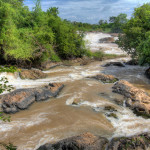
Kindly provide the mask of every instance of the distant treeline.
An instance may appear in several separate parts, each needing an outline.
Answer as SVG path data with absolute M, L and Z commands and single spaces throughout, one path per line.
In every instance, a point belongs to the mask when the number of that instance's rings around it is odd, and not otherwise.
M 118 16 L 111 16 L 109 19 L 109 21 L 105 20 L 100 20 L 97 24 L 93 24 L 78 22 L 71 22 L 75 27 L 79 30 L 84 31 L 100 31 L 105 32 L 120 33 L 122 32 L 122 28 L 125 23 L 127 23 L 128 19 L 127 20 L 127 15 L 125 14 L 121 14 L 123 13 L 119 14 Z M 64 20 L 67 22 L 69 22 L 71 21 Z

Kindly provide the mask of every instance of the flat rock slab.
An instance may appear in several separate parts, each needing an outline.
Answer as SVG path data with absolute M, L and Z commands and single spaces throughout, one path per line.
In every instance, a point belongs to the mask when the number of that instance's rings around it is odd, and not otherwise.
M 108 75 L 100 73 L 101 74 L 99 74 L 95 76 L 91 76 L 87 78 L 94 78 L 94 79 L 102 81 L 104 83 L 113 83 L 119 80 L 114 76 L 112 75 Z
M 103 66 L 105 67 L 112 66 L 125 67 L 125 64 L 121 62 L 111 62 L 107 63 Z
M 99 136 L 96 136 L 90 133 L 84 133 L 84 134 L 66 139 L 60 141 L 54 144 L 52 144 L 48 143 L 38 148 L 37 150 L 104 150 L 106 148 L 108 141 L 107 139 Z
M 27 70 L 29 69 L 22 69 L 19 73 L 19 74 L 22 80 L 23 79 L 30 79 L 35 80 L 36 79 L 45 78 L 46 76 L 47 75 L 40 70 L 36 69 Z
M 41 101 L 49 99 L 49 98 L 57 96 L 58 94 L 64 86 L 63 84 L 55 83 L 42 87 L 34 88 L 23 89 L 19 89 L 7 94 L 1 95 L 0 96 L 0 101 L 2 102 L 2 106 L 3 112 L 8 113 L 15 113 L 21 110 L 27 109 L 30 105 L 36 101 Z
M 126 99 L 126 105 L 135 111 L 135 113 L 148 116 L 149 118 L 150 116 L 150 97 L 144 90 L 140 89 L 139 89 L 135 87 L 131 84 L 128 82 L 124 80 L 122 80 L 120 81 L 115 83 L 113 87 L 113 92 L 114 92 L 124 95 Z

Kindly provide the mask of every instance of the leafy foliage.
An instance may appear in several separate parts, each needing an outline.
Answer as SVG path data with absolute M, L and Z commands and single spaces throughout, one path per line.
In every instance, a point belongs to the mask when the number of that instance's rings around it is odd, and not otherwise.
M 0 80 L 0 94 L 6 91 L 9 92 L 15 88 L 11 85 L 8 85 L 8 83 L 9 83 L 7 78 L 6 77 L 2 77 Z
M 144 4 L 144 5 L 138 8 L 135 8 L 133 15 L 133 17 L 124 25 L 123 30 L 123 35 L 119 37 L 118 44 L 122 49 L 132 56 L 132 58 L 137 59 L 138 59 L 140 64 L 144 64 L 146 63 L 150 64 L 150 5 L 148 4 Z
M 8 84 L 9 83 L 7 78 L 6 77 L 2 77 L 0 80 L 0 94 L 1 94 L 6 91 L 9 92 L 15 88 L 13 86 Z M 6 121 L 10 122 L 10 116 L 5 115 L 3 112 L 0 112 L 0 120 L 5 121 L 6 123 Z
M 0 143 L 0 145 L 1 145 L 7 150 L 17 150 L 17 147 L 15 146 L 11 143 L 7 144 L 3 143 Z
M 4 67 L 0 66 L 0 72 L 9 72 L 13 73 L 18 71 L 18 69 L 16 67 L 12 66 L 9 67 L 5 66 Z
M 56 61 L 60 60 L 60 58 L 65 59 L 77 57 L 81 57 L 87 54 L 86 53 L 82 36 L 78 33 L 77 33 L 76 29 L 73 25 L 58 17 L 59 12 L 57 7 L 49 8 L 45 13 L 41 8 L 40 0 L 36 0 L 34 8 L 30 11 L 28 7 L 23 5 L 22 0 L 0 0 L 0 53 L 1 59 L 5 60 L 5 62 L 10 62 L 11 64 L 17 62 L 22 63 L 26 61 L 33 63 L 39 63 L 43 61 L 49 60 Z

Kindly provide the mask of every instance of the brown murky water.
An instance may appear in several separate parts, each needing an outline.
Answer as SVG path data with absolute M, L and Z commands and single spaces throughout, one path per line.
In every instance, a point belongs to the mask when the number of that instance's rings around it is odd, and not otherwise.
M 36 150 L 39 146 L 48 142 L 54 142 L 71 136 L 80 134 L 87 131 L 102 136 L 110 138 L 113 136 L 126 136 L 133 135 L 138 133 L 150 131 L 150 119 L 146 120 L 140 117 L 135 116 L 132 111 L 125 107 L 118 106 L 112 102 L 114 98 L 121 99 L 124 98 L 120 95 L 113 93 L 111 88 L 113 84 L 104 84 L 100 82 L 93 79 L 89 79 L 85 77 L 97 74 L 101 72 L 108 74 L 112 74 L 121 79 L 125 79 L 132 83 L 136 86 L 142 88 L 150 94 L 150 82 L 144 75 L 144 70 L 147 68 L 136 66 L 127 66 L 123 68 L 111 66 L 106 68 L 102 67 L 107 61 L 103 62 L 94 62 L 89 65 L 85 66 L 69 66 L 71 67 L 60 66 L 44 72 L 48 74 L 48 77 L 44 79 L 34 80 L 21 80 L 17 75 L 15 76 L 5 73 L 1 74 L 0 76 L 6 76 L 9 80 L 10 84 L 14 85 L 17 88 L 24 88 L 35 87 L 46 84 L 56 82 L 63 82 L 65 85 L 64 89 L 62 90 L 57 98 L 50 99 L 46 101 L 42 102 L 35 103 L 26 110 L 20 112 L 12 115 L 11 116 L 12 121 L 9 123 L 0 122 L 0 142 L 4 142 L 6 143 L 11 142 L 15 144 L 18 148 L 17 150 Z M 91 40 L 90 47 L 91 45 L 91 50 L 95 48 L 95 46 L 97 51 L 102 45 L 98 44 L 99 38 L 109 35 L 103 35 L 100 33 L 90 39 L 91 34 L 86 38 Z M 111 113 L 102 109 L 106 106 L 113 106 L 118 111 L 114 113 L 117 115 L 118 119 L 111 117 L 107 116 Z M 71 105 L 74 100 L 78 100 L 81 102 L 78 106 Z M 110 46 L 110 52 L 118 51 L 118 48 L 115 49 Z M 126 58 L 123 59 L 117 59 L 120 61 L 126 60 Z M 118 61 L 116 60 L 107 60 L 110 61 Z
M 24 87 L 37 86 L 41 84 L 46 84 L 50 82 L 62 82 L 66 85 L 57 98 L 55 98 L 42 102 L 35 103 L 27 110 L 25 110 L 11 116 L 12 120 L 10 123 L 5 123 L 1 122 L 0 127 L 1 128 L 0 133 L 1 134 L 0 141 L 3 142 L 7 142 L 9 141 L 16 144 L 19 150 L 33 150 L 37 148 L 41 145 L 45 143 L 50 141 L 52 142 L 88 131 L 106 137 L 110 138 L 113 136 L 130 135 L 150 130 L 150 125 L 149 127 L 150 120 L 146 120 L 140 117 L 137 117 L 127 108 L 115 105 L 112 100 L 115 98 L 122 99 L 123 97 L 117 94 L 113 93 L 111 88 L 113 84 L 104 84 L 98 81 L 91 79 L 86 78 L 87 76 L 96 74 L 100 72 L 103 72 L 107 74 L 113 74 L 121 79 L 125 79 L 131 82 L 137 86 L 142 88 L 150 92 L 149 87 L 149 81 L 144 76 L 144 68 L 135 66 L 126 66 L 125 68 L 115 67 L 111 66 L 106 68 L 102 67 L 103 62 L 94 62 L 87 66 L 77 66 L 67 67 L 63 66 L 57 67 L 46 72 L 49 76 L 45 79 L 37 80 L 36 81 L 26 80 L 22 80 L 18 78 L 8 76 L 8 77 L 14 86 L 18 87 L 18 81 L 19 83 L 19 88 Z M 107 117 L 108 112 L 104 111 L 103 108 L 108 105 L 114 106 L 117 110 L 116 114 L 118 117 L 118 119 Z M 71 105 L 74 100 L 80 100 L 81 102 L 79 106 L 75 106 Z

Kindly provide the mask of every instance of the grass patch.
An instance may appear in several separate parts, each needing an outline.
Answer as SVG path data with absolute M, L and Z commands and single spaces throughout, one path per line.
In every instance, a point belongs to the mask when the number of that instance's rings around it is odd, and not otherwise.
M 92 55 L 93 59 L 96 60 L 100 61 L 110 59 L 114 59 L 123 57 L 127 56 L 123 54 L 122 55 L 110 54 L 105 54 L 104 52 L 100 51 L 95 51 L 97 52 L 93 52 Z

